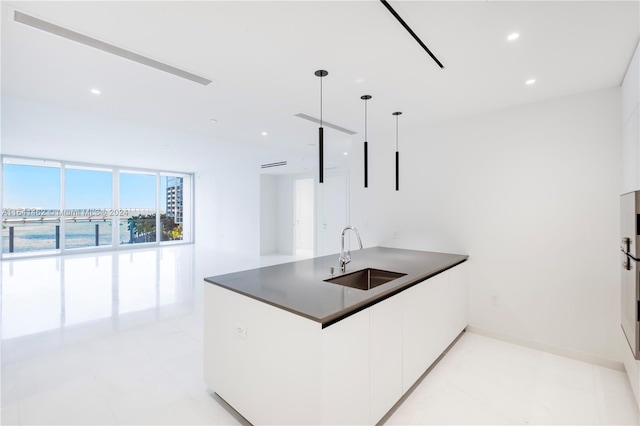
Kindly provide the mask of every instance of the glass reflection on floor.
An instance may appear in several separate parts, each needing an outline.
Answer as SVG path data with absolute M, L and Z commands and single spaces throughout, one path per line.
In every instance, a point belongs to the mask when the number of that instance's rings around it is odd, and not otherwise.
M 194 298 L 193 273 L 193 245 L 132 250 L 86 255 L 77 255 L 10 260 L 1 262 L 2 274 L 2 339 L 6 340 L 56 330 L 70 331 L 81 326 L 93 325 L 117 329 L 128 320 L 138 323 L 145 316 L 156 319 L 180 307 L 191 307 Z

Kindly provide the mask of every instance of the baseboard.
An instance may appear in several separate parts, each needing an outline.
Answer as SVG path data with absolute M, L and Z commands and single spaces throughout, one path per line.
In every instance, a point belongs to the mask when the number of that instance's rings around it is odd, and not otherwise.
M 624 372 L 625 368 L 623 362 L 609 359 L 586 353 L 560 347 L 527 339 L 502 333 L 476 326 L 470 325 L 466 327 L 467 332 L 473 333 L 493 338 L 522 346 L 528 347 L 572 359 Z

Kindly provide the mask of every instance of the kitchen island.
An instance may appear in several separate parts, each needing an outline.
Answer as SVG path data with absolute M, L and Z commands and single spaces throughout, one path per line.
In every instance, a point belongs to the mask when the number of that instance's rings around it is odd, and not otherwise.
M 205 288 L 205 333 L 204 340 L 206 384 L 253 424 L 375 424 L 392 408 L 467 325 L 466 256 L 460 255 L 376 247 L 353 252 L 353 258 L 344 274 L 337 267 L 337 255 L 327 256 L 207 278 Z M 325 281 L 366 268 L 395 272 L 403 275 L 367 291 Z

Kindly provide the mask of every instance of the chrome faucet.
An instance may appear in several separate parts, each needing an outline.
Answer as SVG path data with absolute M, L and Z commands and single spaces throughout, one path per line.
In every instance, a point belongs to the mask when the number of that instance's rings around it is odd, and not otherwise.
M 351 226 L 347 226 L 342 230 L 341 237 L 341 250 L 339 259 L 340 271 L 345 273 L 346 264 L 350 263 L 351 259 L 350 252 L 349 250 L 345 255 L 344 248 L 344 239 L 346 231 L 350 230 L 354 231 L 357 237 L 360 248 L 361 250 L 363 247 L 360 236 L 358 231 L 355 227 Z

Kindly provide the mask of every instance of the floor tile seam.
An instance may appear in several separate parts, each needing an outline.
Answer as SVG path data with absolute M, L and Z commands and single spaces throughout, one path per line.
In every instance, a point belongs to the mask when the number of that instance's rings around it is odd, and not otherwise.
M 472 392 L 466 390 L 467 387 L 463 387 L 457 384 L 459 388 L 469 395 L 491 407 L 495 412 L 498 412 L 505 417 L 509 418 L 513 420 L 513 416 L 509 413 L 505 413 L 496 403 L 494 399 L 488 398 L 484 398 L 483 396 L 479 396 Z M 535 391 L 529 389 L 526 393 L 528 394 L 528 398 L 526 398 L 528 409 L 526 415 L 527 419 L 530 418 L 531 402 L 531 397 L 535 395 Z M 504 388 L 508 389 L 511 387 L 498 382 L 493 382 L 496 384 Z M 516 391 L 520 391 L 523 389 L 519 389 Z M 516 422 L 519 423 L 524 423 L 522 422 Z
M 468 397 L 472 398 L 476 403 L 480 403 L 483 407 L 489 410 L 493 415 L 497 415 L 503 418 L 508 419 L 513 424 L 521 424 L 521 422 L 514 421 L 513 417 L 509 414 L 504 412 L 496 407 L 492 404 L 485 401 L 479 398 L 473 394 L 458 386 L 456 386 L 457 390 L 464 394 Z

